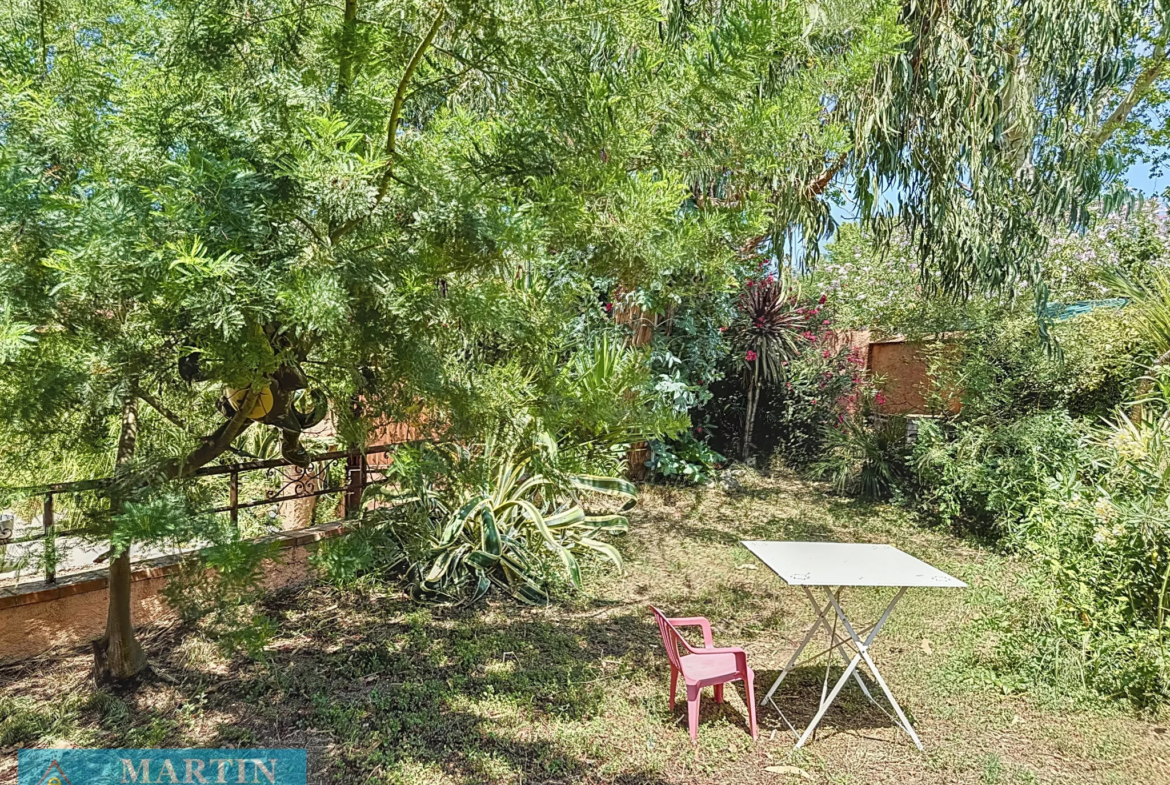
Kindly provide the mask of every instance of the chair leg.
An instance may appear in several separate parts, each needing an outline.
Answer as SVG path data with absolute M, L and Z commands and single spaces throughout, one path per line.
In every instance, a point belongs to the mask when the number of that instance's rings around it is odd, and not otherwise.
M 714 687 L 714 700 L 716 704 L 720 704 L 724 703 L 724 684 L 719 684 Z
M 689 732 L 693 742 L 697 743 L 698 717 L 699 713 L 701 689 L 697 686 L 687 684 L 688 720 Z
M 756 704 L 754 694 L 754 671 L 748 670 L 744 681 L 745 687 L 745 696 L 748 709 L 750 730 L 753 740 L 758 740 L 758 729 L 756 713 Z
M 671 665 L 670 682 L 669 707 L 673 712 L 676 702 L 677 683 L 679 672 Z

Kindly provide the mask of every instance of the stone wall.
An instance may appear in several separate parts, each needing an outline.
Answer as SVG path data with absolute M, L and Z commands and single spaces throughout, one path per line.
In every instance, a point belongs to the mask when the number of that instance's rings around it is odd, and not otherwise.
M 51 651 L 77 647 L 100 637 L 105 627 L 108 601 L 107 577 L 105 569 L 65 576 L 52 584 L 37 582 L 0 589 L 0 665 L 21 660 Z M 273 543 L 279 548 L 277 556 L 262 566 L 264 589 L 270 590 L 307 583 L 312 577 L 309 555 L 321 541 L 345 533 L 343 522 L 336 521 L 305 529 L 283 532 L 258 539 L 264 543 Z M 160 591 L 179 569 L 181 560 L 191 555 L 152 558 L 134 566 L 131 589 L 133 622 L 138 627 L 172 620 L 175 616 Z

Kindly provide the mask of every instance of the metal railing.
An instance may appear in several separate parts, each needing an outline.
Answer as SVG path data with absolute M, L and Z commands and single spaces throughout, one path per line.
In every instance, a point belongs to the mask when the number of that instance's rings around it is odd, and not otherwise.
M 253 460 L 201 468 L 190 475 L 191 479 L 226 477 L 226 502 L 200 511 L 213 514 L 227 514 L 232 527 L 238 527 L 241 510 L 333 495 L 341 495 L 341 516 L 346 517 L 360 509 L 362 496 L 373 475 L 383 475 L 382 467 L 370 465 L 370 458 L 393 452 L 400 444 L 372 446 L 363 451 L 329 451 L 309 456 L 308 466 L 298 465 L 282 458 Z M 41 525 L 38 531 L 13 537 L 13 530 L 0 530 L 0 549 L 0 571 L 6 570 L 3 564 L 5 552 L 12 545 L 29 545 L 39 541 L 44 543 L 41 555 L 44 582 L 51 584 L 56 583 L 60 540 L 65 537 L 93 536 L 99 532 L 83 527 L 61 527 L 57 501 L 62 497 L 99 492 L 113 484 L 113 477 L 52 484 L 26 497 L 41 496 Z M 256 472 L 268 472 L 270 484 L 261 497 L 241 501 L 241 477 Z M 343 481 L 337 482 L 338 473 L 329 471 L 338 461 L 345 461 Z M 292 475 L 282 473 L 280 480 L 274 483 L 276 470 L 295 469 Z

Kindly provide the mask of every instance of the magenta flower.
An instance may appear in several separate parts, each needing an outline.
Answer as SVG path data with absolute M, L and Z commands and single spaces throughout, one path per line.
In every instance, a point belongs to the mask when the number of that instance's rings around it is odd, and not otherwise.
M 752 350 L 748 350 L 745 355 L 745 360 L 748 362 L 754 362 L 757 358 L 757 353 Z

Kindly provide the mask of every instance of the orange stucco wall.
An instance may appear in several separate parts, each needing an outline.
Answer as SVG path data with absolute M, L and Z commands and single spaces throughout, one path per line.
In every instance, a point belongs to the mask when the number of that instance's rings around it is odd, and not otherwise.
M 50 651 L 80 646 L 99 637 L 104 629 L 109 598 L 105 571 L 93 571 L 69 576 L 52 585 L 41 582 L 20 585 L 0 590 L 0 663 L 19 661 Z M 281 533 L 260 539 L 279 547 L 278 556 L 262 565 L 263 587 L 269 591 L 306 582 L 311 578 L 310 554 L 320 541 L 344 533 L 343 523 L 333 522 L 306 529 Z M 170 621 L 175 615 L 160 592 L 181 564 L 178 557 L 161 557 L 134 566 L 131 589 L 132 620 L 138 627 Z
M 868 352 L 867 367 L 870 373 L 877 378 L 885 401 L 877 407 L 885 414 L 913 414 L 920 415 L 941 414 L 936 403 L 932 408 L 931 395 L 934 385 L 929 373 L 929 352 L 935 349 L 917 341 L 890 341 L 871 343 Z M 956 414 L 962 405 L 958 391 L 951 391 L 946 397 L 942 408 Z M 951 353 L 958 351 L 957 343 L 943 342 L 943 351 Z

